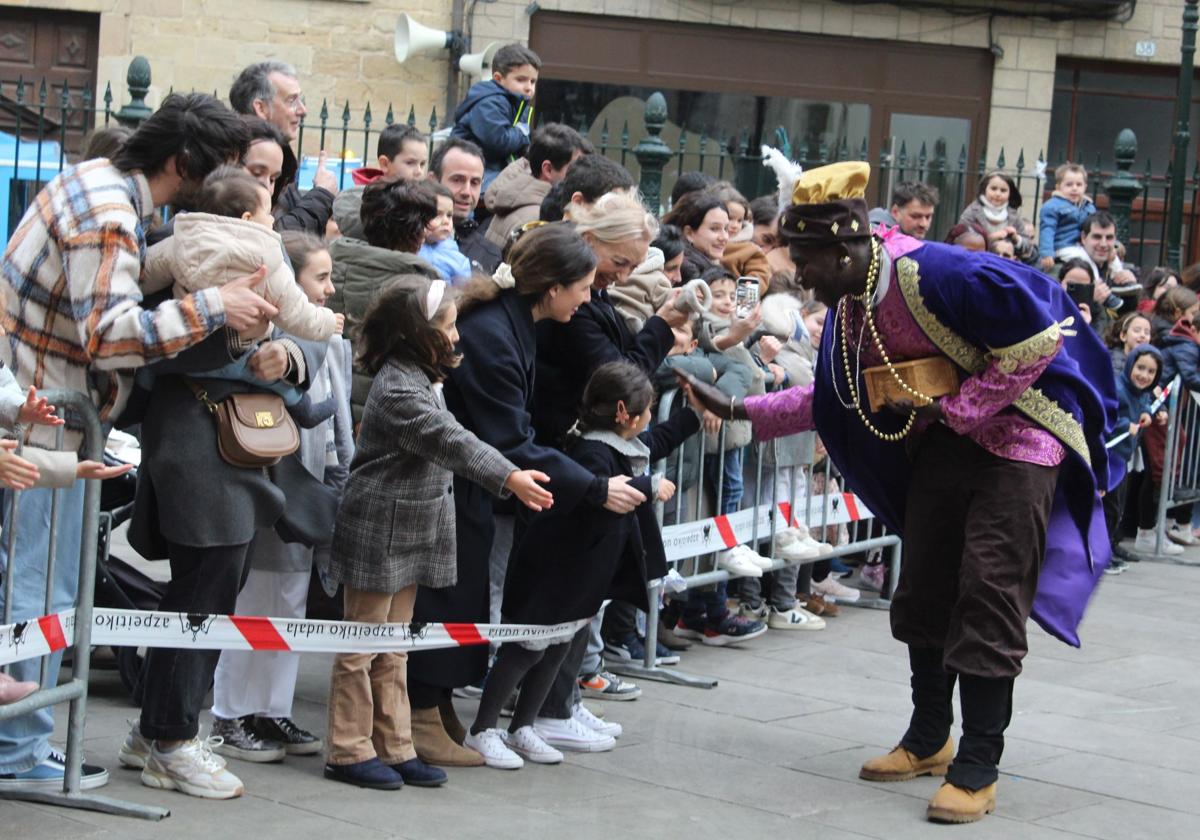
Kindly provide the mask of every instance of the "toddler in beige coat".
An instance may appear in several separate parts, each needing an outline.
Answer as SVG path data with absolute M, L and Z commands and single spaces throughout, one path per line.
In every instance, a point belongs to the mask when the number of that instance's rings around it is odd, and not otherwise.
M 343 316 L 311 303 L 298 284 L 285 258 L 280 236 L 273 229 L 270 191 L 239 167 L 222 166 L 207 177 L 197 197 L 197 212 L 182 213 L 174 219 L 174 235 L 148 249 L 141 282 L 143 293 L 155 292 L 173 284 L 176 298 L 207 288 L 217 287 L 266 267 L 266 276 L 253 289 L 279 310 L 272 323 L 283 331 L 304 340 L 323 341 L 342 331 Z M 259 335 L 245 335 L 241 338 L 255 340 L 269 336 L 270 325 Z

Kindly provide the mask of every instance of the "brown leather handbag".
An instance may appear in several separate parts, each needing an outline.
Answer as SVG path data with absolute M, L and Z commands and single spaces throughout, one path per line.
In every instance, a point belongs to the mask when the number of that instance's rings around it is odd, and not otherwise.
M 188 384 L 198 400 L 204 404 L 215 419 L 217 428 L 218 451 L 223 460 L 233 466 L 243 468 L 262 468 L 276 465 L 282 457 L 292 454 L 299 448 L 299 432 L 294 420 L 286 410 L 282 398 L 275 394 L 261 392 L 232 394 L 220 402 L 213 402 L 198 384 L 189 379 Z

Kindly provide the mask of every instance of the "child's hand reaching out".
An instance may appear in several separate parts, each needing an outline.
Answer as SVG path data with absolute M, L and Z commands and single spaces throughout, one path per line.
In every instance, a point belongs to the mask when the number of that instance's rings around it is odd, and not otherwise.
M 55 426 L 64 424 L 64 420 L 55 415 L 56 408 L 44 398 L 37 395 L 36 387 L 31 386 L 28 390 L 27 397 L 18 414 L 18 422 L 26 424 L 34 424 Z
M 335 333 L 338 335 L 344 335 L 345 315 L 341 313 L 335 313 Z
M 121 464 L 110 467 L 101 462 L 85 460 L 78 462 L 76 470 L 76 477 L 82 479 L 93 479 L 104 480 L 122 475 L 130 471 L 134 465 L 130 464 Z
M 657 497 L 658 500 L 665 503 L 672 498 L 676 490 L 676 485 L 666 478 L 662 478 L 659 483 Z
M 1137 424 L 1139 428 L 1144 428 L 1150 425 L 1152 421 L 1151 416 L 1147 413 L 1142 413 L 1139 418 Z
M 0 483 L 12 490 L 25 490 L 33 487 L 40 475 L 37 466 L 23 458 L 13 453 L 18 444 L 17 440 L 5 439 L 0 441 Z
M 1154 417 L 1154 422 L 1158 425 L 1163 426 L 1167 425 L 1168 419 L 1168 415 L 1166 411 L 1159 410 Z
M 539 483 L 549 483 L 551 477 L 537 470 L 519 470 L 509 474 L 504 486 L 516 496 L 521 502 L 534 511 L 539 511 L 551 507 L 553 503 L 553 496 L 549 491 L 541 487 Z

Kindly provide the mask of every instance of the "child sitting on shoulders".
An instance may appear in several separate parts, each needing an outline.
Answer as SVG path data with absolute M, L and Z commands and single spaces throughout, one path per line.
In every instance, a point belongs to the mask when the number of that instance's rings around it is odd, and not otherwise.
M 482 186 L 483 193 L 500 172 L 529 145 L 532 102 L 542 61 L 529 47 L 514 43 L 500 48 L 493 57 L 491 78 L 474 84 L 456 110 L 451 137 L 476 142 L 484 152 L 485 171 Z
M 1087 171 L 1081 164 L 1064 163 L 1055 170 L 1055 189 L 1051 198 L 1045 202 L 1040 211 L 1040 228 L 1038 233 L 1040 266 L 1043 270 L 1051 269 L 1059 252 L 1078 244 L 1083 221 L 1096 212 L 1095 205 L 1086 193 Z
M 326 308 L 314 306 L 297 284 L 285 257 L 280 235 L 274 231 L 270 190 L 239 167 L 221 166 L 209 174 L 197 196 L 197 211 L 176 216 L 173 235 L 148 250 L 141 282 L 143 293 L 152 293 L 173 284 L 176 297 L 226 283 L 265 268 L 265 277 L 252 288 L 279 310 L 272 322 L 284 331 L 299 338 L 323 342 L 342 330 L 343 317 Z M 242 339 L 262 339 L 270 335 L 270 324 L 260 333 Z
M 424 243 L 418 251 L 418 256 L 434 266 L 442 277 L 453 285 L 469 279 L 472 273 L 470 260 L 461 253 L 454 238 L 453 215 L 453 194 L 446 186 L 435 182 L 428 182 L 432 192 L 436 195 L 437 214 L 425 227 Z

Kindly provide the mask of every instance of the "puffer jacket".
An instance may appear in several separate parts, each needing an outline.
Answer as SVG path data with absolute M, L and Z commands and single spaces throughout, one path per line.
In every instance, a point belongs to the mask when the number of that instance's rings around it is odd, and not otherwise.
M 271 229 L 250 221 L 204 213 L 184 213 L 175 219 L 173 235 L 148 249 L 140 285 L 146 295 L 174 284 L 176 298 L 208 288 L 218 287 L 266 266 L 268 274 L 253 290 L 279 309 L 272 322 L 285 332 L 310 341 L 327 341 L 335 331 L 334 314 L 331 310 L 313 305 L 296 282 L 293 272 L 285 258 L 280 235 Z M 271 332 L 268 324 L 261 337 L 265 337 Z
M 765 296 L 772 271 L 766 256 L 759 247 L 751 241 L 729 241 L 720 260 L 721 265 L 738 277 L 745 276 L 754 277 L 760 281 L 760 296 Z
M 816 352 L 803 325 L 802 304 L 794 295 L 780 292 L 768 295 L 760 301 L 763 320 L 761 328 L 764 334 L 773 336 L 784 344 L 773 362 L 784 368 L 788 378 L 782 388 L 807 385 L 813 382 Z M 764 446 L 764 463 L 788 467 L 813 463 L 814 432 L 804 432 L 778 438 Z
M 636 267 L 625 283 L 608 287 L 608 294 L 612 304 L 634 334 L 640 332 L 646 322 L 668 298 L 672 290 L 670 282 L 662 270 L 665 262 L 661 249 L 651 246 L 643 262 Z
M 550 189 L 550 184 L 535 177 L 532 173 L 528 159 L 523 157 L 514 161 L 504 168 L 488 188 L 484 198 L 487 209 L 493 214 L 485 234 L 487 240 L 503 250 L 512 231 L 525 223 L 539 219 L 540 207 Z
M 1200 392 L 1200 335 L 1190 321 L 1181 318 L 1160 341 L 1163 359 L 1161 382 L 1168 383 L 1178 374 L 1189 391 Z
M 330 242 L 329 250 L 333 265 L 331 277 L 335 290 L 328 304 L 333 311 L 344 313 L 346 317 L 345 333 L 354 345 L 355 327 L 359 324 L 375 295 L 392 279 L 399 275 L 415 274 L 438 280 L 440 276 L 435 268 L 415 254 L 372 246 L 363 240 L 344 234 Z M 372 378 L 355 364 L 351 394 L 354 422 L 359 423 L 370 388 Z M 336 216 L 335 220 L 344 232 L 357 218 L 358 207 L 346 201 L 341 207 L 348 212 L 352 207 L 353 215 Z

